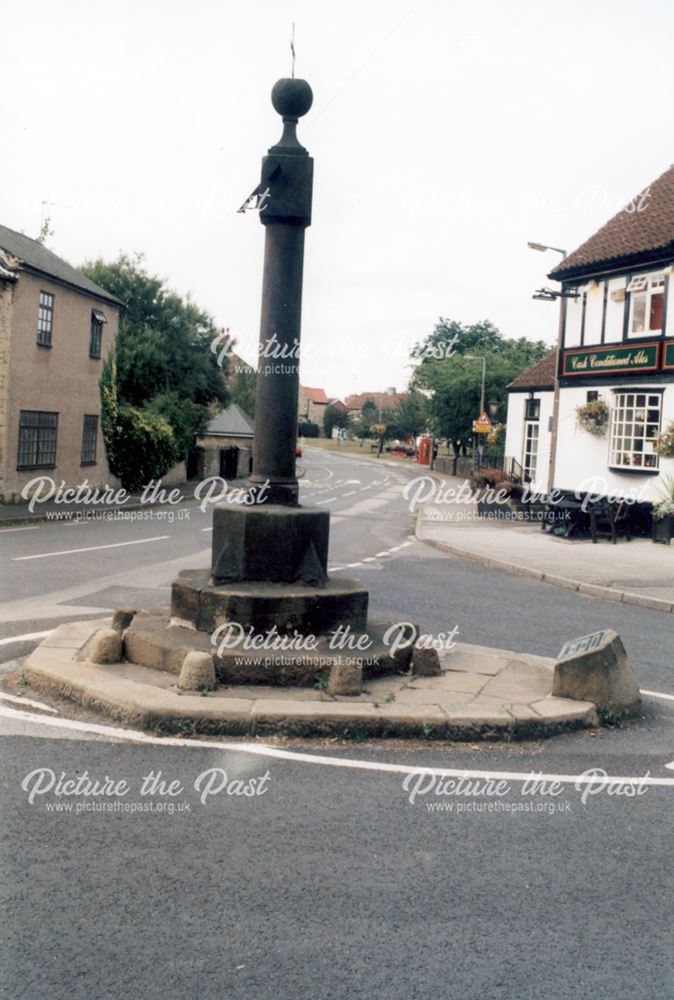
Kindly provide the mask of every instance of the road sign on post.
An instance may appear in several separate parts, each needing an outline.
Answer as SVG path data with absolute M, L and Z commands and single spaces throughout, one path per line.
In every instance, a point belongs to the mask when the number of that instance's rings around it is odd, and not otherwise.
M 486 434 L 490 432 L 492 428 L 491 421 L 487 413 L 484 409 L 477 420 L 473 421 L 473 432 L 479 434 Z

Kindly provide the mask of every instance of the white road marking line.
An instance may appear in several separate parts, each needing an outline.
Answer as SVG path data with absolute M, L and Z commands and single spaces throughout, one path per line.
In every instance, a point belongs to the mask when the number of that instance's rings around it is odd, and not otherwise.
M 41 724 L 53 728 L 66 729 L 110 737 L 135 743 L 174 747 L 190 747 L 205 750 L 216 749 L 315 765 L 393 774 L 427 774 L 445 777 L 472 778 L 519 781 L 530 781 L 533 773 L 540 780 L 570 784 L 589 785 L 616 782 L 647 787 L 674 787 L 674 778 L 665 777 L 635 776 L 546 774 L 536 771 L 523 772 L 491 771 L 392 764 L 300 753 L 259 744 L 249 745 L 215 741 L 193 740 L 175 737 L 153 737 L 141 731 L 119 729 L 106 725 L 59 718 L 46 719 L 42 716 L 24 712 L 0 704 L 0 716 Z
M 356 562 L 354 563 L 348 564 L 344 567 L 346 568 L 356 568 L 361 566 L 363 562 Z
M 328 567 L 328 572 L 335 572 L 343 570 L 343 569 L 347 567 L 338 566 Z
M 643 689 L 642 688 L 640 694 L 660 699 L 674 701 L 674 695 L 666 694 Z
M 84 552 L 94 551 L 147 543 L 169 539 L 171 536 L 165 535 L 163 536 L 156 536 L 149 538 L 96 546 L 92 546 L 81 548 L 19 557 L 14 557 L 11 561 L 25 561 Z
M 57 709 L 42 703 L 35 701 L 31 699 L 0 692 L 0 700 L 7 701 L 21 705 L 25 705 L 43 710 L 51 713 L 58 714 Z
M 212 526 L 207 528 L 204 528 L 200 530 L 203 532 L 212 532 L 213 530 Z
M 380 552 L 375 554 L 375 558 L 379 558 L 387 556 L 393 550 L 385 550 L 387 551 Z
M 0 533 L 7 533 L 23 531 L 35 530 L 39 530 L 39 524 L 34 526 L 26 526 L 22 527 L 8 528 L 0 529 Z
M 374 561 L 376 561 L 376 557 L 366 557 L 361 561 L 364 563 Z
M 354 495 L 358 491 L 352 490 L 342 494 L 342 497 L 345 498 Z
M 316 501 L 316 505 L 322 505 L 327 504 L 333 502 L 337 499 L 333 497 L 318 501 Z
M 16 642 L 29 641 L 46 637 L 54 630 L 52 629 L 49 630 L 29 633 L 17 636 L 13 636 L 0 639 L 0 646 L 5 645 L 9 645 Z

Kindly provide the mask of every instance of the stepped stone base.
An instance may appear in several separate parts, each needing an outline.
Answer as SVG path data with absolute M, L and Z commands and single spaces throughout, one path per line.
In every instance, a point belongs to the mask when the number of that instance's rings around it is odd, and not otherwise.
M 171 616 L 180 622 L 188 623 L 198 630 L 211 633 L 224 622 L 239 622 L 247 629 L 251 627 L 257 633 L 266 632 L 274 626 L 281 634 L 291 634 L 295 631 L 304 634 L 324 635 L 341 624 L 348 623 L 353 631 L 364 631 L 367 621 L 368 593 L 359 581 L 347 579 L 329 580 L 323 587 L 297 583 L 289 584 L 278 583 L 244 582 L 214 585 L 207 570 L 185 570 L 172 585 Z
M 313 650 L 244 649 L 240 648 L 223 649 L 212 645 L 209 633 L 170 624 L 169 617 L 158 613 L 138 613 L 124 635 L 124 656 L 131 663 L 179 675 L 185 656 L 192 651 L 212 653 L 218 682 L 225 684 L 259 684 L 309 686 L 322 679 L 326 681 L 334 665 L 361 664 L 364 678 L 407 672 L 410 668 L 413 646 L 396 650 L 393 655 L 382 639 L 388 624 L 371 622 L 366 632 L 371 644 L 364 650 L 330 648 L 330 637 L 325 635 L 319 638 Z

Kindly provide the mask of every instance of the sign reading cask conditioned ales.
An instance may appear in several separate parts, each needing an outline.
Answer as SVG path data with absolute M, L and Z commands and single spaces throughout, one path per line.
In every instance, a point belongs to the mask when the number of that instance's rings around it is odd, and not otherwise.
M 630 346 L 623 344 L 586 349 L 582 348 L 564 351 L 563 376 L 603 374 L 628 373 L 658 369 L 659 342 L 650 343 Z

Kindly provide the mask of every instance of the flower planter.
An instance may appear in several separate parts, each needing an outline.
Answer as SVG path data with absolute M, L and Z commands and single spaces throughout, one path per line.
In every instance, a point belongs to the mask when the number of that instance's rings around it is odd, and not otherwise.
M 674 515 L 668 515 L 662 518 L 657 518 L 653 517 L 652 522 L 652 539 L 654 543 L 667 544 L 669 545 L 674 534 Z

